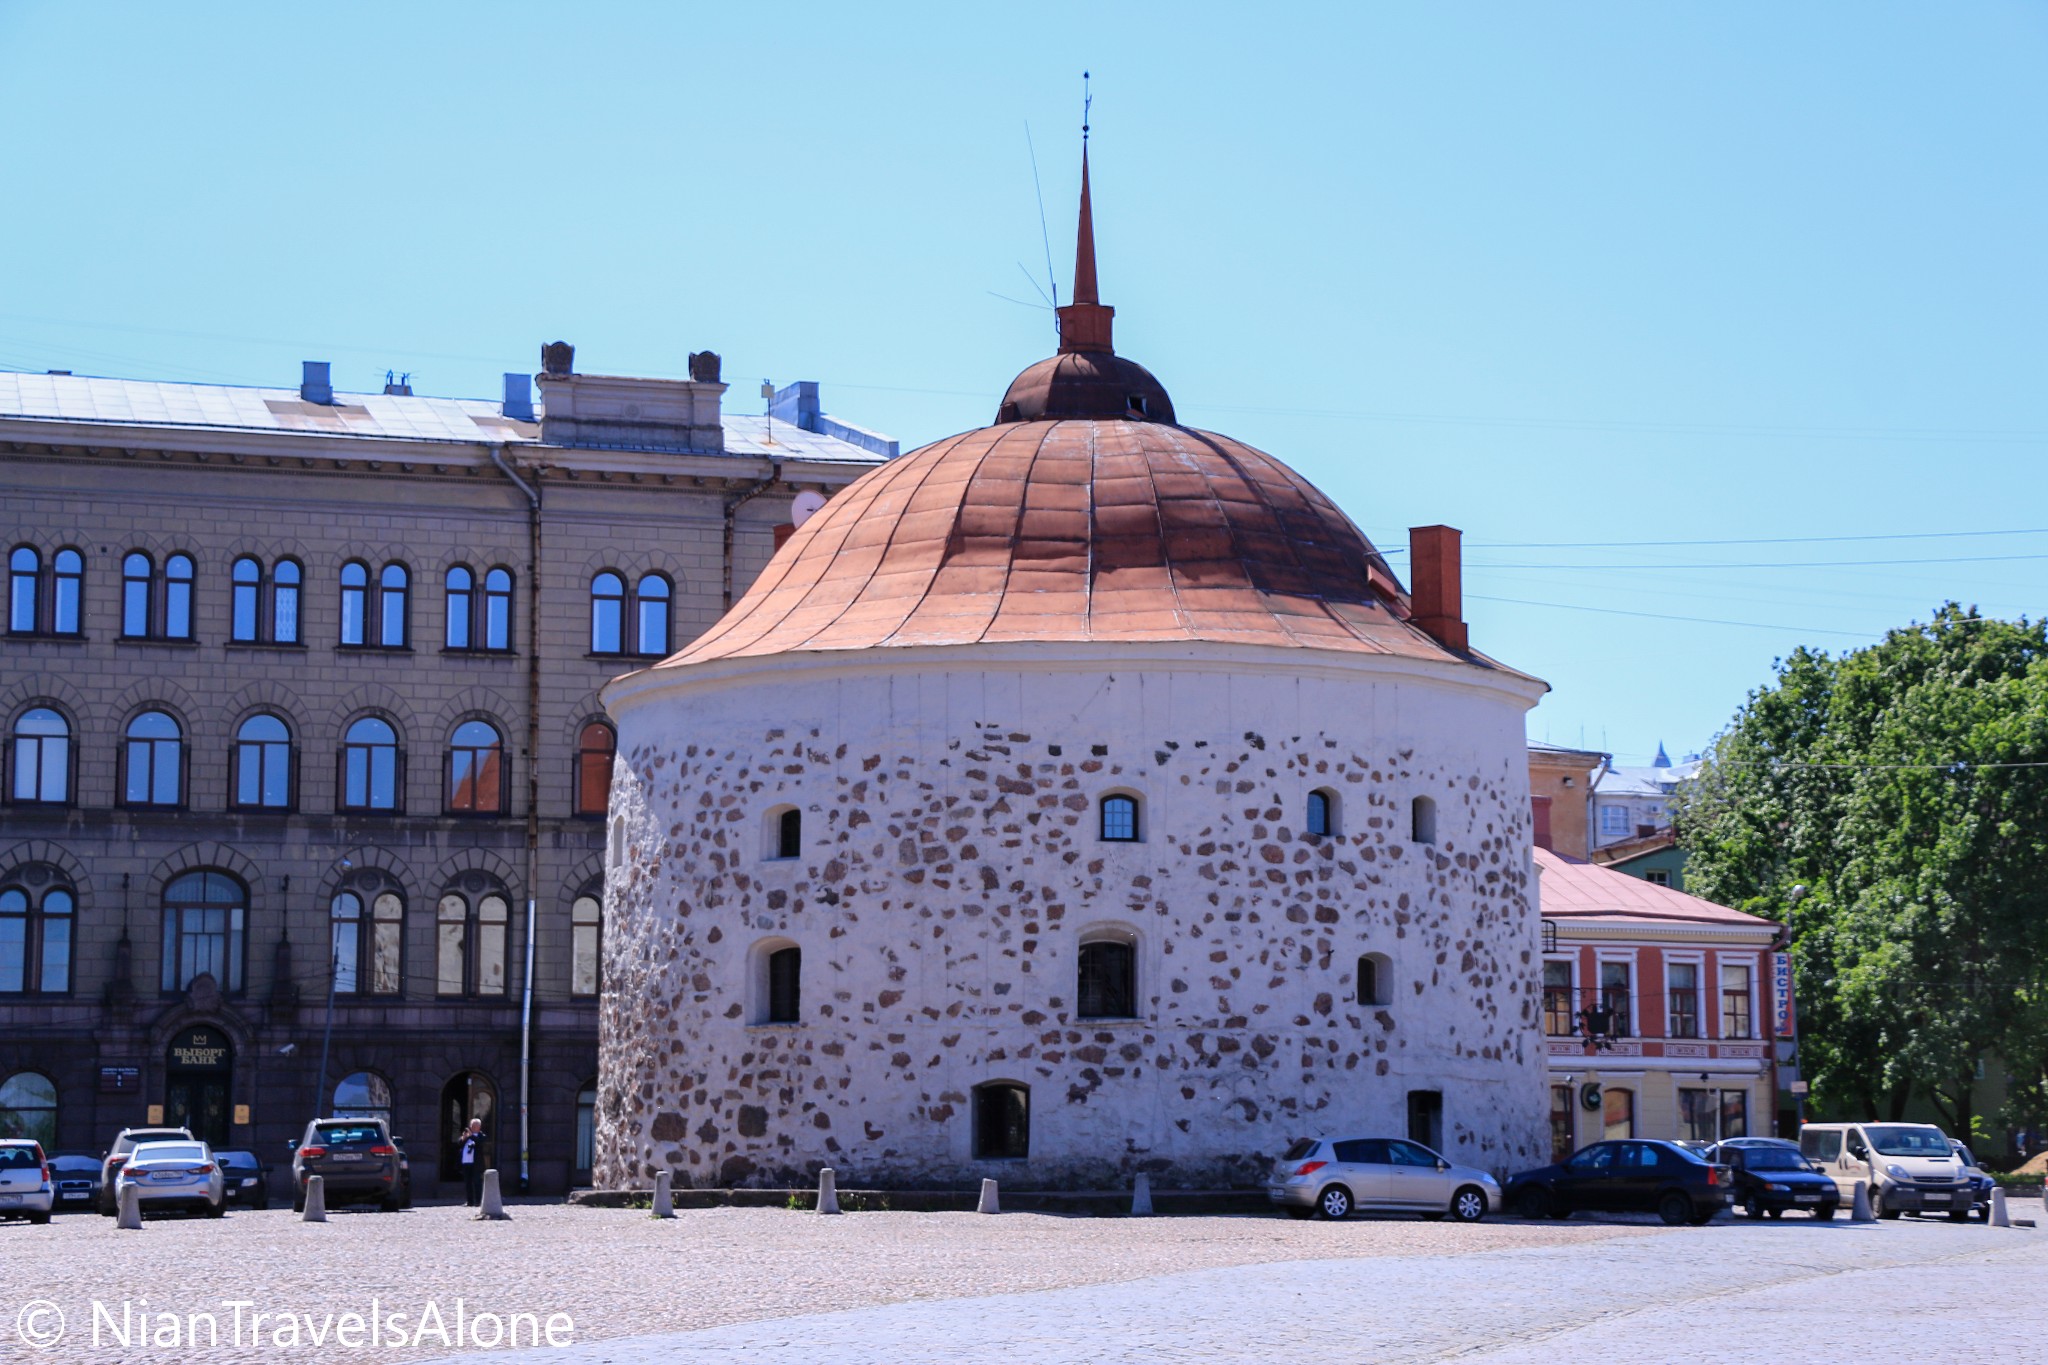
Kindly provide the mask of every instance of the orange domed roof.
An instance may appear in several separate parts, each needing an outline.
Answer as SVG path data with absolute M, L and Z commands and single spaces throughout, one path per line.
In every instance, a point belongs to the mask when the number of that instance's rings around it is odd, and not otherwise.
M 994 425 L 933 443 L 866 474 L 835 497 L 790 537 L 742 600 L 708 632 L 661 666 L 796 652 L 1015 642 L 1211 642 L 1489 663 L 1481 656 L 1449 649 L 1409 620 L 1409 600 L 1380 554 L 1329 499 L 1279 460 L 1229 438 L 1176 425 L 1171 399 L 1149 370 L 1112 352 L 1110 310 L 1097 297 L 1085 154 L 1074 302 L 1060 309 L 1061 353 L 1025 370 L 1009 387 Z

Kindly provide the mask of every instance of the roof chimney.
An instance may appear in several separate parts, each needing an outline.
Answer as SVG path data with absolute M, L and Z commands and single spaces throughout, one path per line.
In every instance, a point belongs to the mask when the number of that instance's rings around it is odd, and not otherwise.
M 300 394 L 302 401 L 330 406 L 334 400 L 330 379 L 330 366 L 328 361 L 302 361 L 302 379 Z
M 1448 526 L 1434 525 L 1410 529 L 1411 623 L 1451 650 L 1463 652 L 1469 648 L 1466 623 L 1462 620 L 1461 555 L 1461 531 Z
M 505 418 L 530 422 L 536 420 L 531 393 L 532 380 L 525 373 L 507 372 L 503 374 L 503 394 L 502 413 Z

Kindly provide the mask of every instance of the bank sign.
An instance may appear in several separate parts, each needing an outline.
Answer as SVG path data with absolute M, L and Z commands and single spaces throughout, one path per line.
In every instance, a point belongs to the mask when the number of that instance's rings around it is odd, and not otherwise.
M 1795 1035 L 1795 1018 L 1793 1000 L 1792 971 L 1788 953 L 1778 952 L 1772 956 L 1772 977 L 1775 1018 L 1774 1032 L 1777 1039 L 1792 1039 Z

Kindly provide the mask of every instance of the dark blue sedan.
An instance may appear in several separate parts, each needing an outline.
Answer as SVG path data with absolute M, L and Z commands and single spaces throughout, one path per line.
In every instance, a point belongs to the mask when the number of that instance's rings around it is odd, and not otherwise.
M 1729 1169 L 1671 1141 L 1632 1139 L 1597 1142 L 1577 1152 L 1566 1162 L 1517 1173 L 1505 1184 L 1506 1207 L 1517 1216 L 1565 1218 L 1576 1212 L 1656 1212 L 1668 1225 L 1704 1224 L 1731 1204 L 1733 1185 Z

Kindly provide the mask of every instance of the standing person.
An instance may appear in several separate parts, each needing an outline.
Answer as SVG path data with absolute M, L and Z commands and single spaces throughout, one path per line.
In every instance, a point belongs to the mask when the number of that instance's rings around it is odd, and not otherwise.
M 465 1205 L 472 1207 L 478 1206 L 481 1200 L 484 1164 L 483 1146 L 486 1140 L 480 1118 L 472 1118 L 460 1142 L 459 1148 L 465 1188 Z

